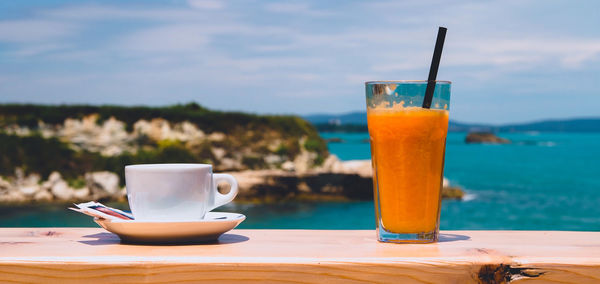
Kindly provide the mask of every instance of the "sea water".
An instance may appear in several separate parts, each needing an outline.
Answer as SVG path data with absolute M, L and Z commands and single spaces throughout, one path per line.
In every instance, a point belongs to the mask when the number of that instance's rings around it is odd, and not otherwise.
M 446 230 L 474 229 L 507 230 L 571 230 L 594 231 L 600 230 L 600 133 L 533 133 L 498 133 L 500 137 L 510 139 L 513 143 L 498 145 L 464 143 L 466 133 L 448 133 L 444 176 L 448 178 L 451 184 L 462 187 L 467 193 L 463 200 L 443 200 L 439 227 Z M 373 202 L 346 202 L 342 203 L 309 203 L 250 206 L 239 205 L 230 207 L 244 211 L 257 218 L 248 218 L 243 227 L 255 228 L 366 229 L 375 229 Z M 370 159 L 369 133 L 321 133 L 324 138 L 339 138 L 343 143 L 329 142 L 329 151 L 343 160 Z
M 578 230 L 589 231 L 600 230 L 600 133 L 500 133 L 499 136 L 513 140 L 512 144 L 498 145 L 464 144 L 465 133 L 448 133 L 444 176 L 454 185 L 462 187 L 467 193 L 465 200 L 443 200 L 440 221 L 442 229 Z M 359 202 L 316 202 L 261 204 L 232 204 L 219 208 L 220 211 L 239 212 L 248 216 L 239 228 L 360 229 L 375 229 L 373 202 Z M 89 217 L 66 210 L 67 204 L 21 207 L 0 207 L 0 227 L 25 226 L 29 227 L 72 226 L 96 226 Z M 340 138 L 344 143 L 329 143 L 329 151 L 344 160 L 370 159 L 370 151 L 367 133 L 322 133 L 323 138 Z M 125 209 L 127 204 L 111 204 Z
M 452 184 L 462 187 L 468 193 L 463 201 L 447 200 L 443 201 L 441 216 L 441 229 L 515 229 L 548 230 L 600 230 L 600 133 L 500 133 L 499 136 L 510 139 L 513 143 L 500 145 L 480 144 L 466 144 L 464 140 L 467 133 L 449 133 L 447 140 L 445 168 L 444 174 Z M 322 137 L 329 138 L 335 137 L 342 139 L 345 143 L 329 143 L 330 151 L 344 160 L 369 158 L 368 133 L 341 134 L 337 133 L 324 133 Z

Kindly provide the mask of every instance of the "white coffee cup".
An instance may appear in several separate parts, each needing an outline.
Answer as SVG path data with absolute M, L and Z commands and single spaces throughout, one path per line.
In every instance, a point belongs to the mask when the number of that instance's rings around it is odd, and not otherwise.
M 215 208 L 231 202 L 238 193 L 238 187 L 237 182 L 233 176 L 226 174 L 212 174 L 212 165 L 208 164 L 140 164 L 125 166 L 125 175 L 127 194 L 129 205 L 135 220 L 148 221 L 197 221 L 202 219 L 206 213 Z M 230 184 L 230 191 L 226 194 L 219 193 L 216 185 L 223 181 Z

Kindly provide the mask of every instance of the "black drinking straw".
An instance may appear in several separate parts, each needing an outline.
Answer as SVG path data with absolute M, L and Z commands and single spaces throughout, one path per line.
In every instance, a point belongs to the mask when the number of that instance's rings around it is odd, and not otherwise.
M 443 47 L 447 28 L 443 27 L 439 27 L 436 42 L 433 56 L 430 68 L 427 86 L 426 88 L 425 95 L 422 107 L 425 108 L 430 108 L 431 106 L 434 91 L 435 87 L 435 82 L 440 62 Z

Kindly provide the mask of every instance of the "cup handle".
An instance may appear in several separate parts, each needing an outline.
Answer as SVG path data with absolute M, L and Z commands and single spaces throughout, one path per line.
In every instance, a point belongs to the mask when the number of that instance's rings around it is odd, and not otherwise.
M 215 193 L 215 198 L 214 203 L 212 207 L 209 211 L 213 209 L 221 206 L 226 204 L 230 202 L 234 199 L 238 192 L 238 184 L 236 180 L 232 175 L 226 174 L 213 174 L 213 181 Z M 222 180 L 230 184 L 230 191 L 226 194 L 222 194 L 217 190 L 217 186 Z

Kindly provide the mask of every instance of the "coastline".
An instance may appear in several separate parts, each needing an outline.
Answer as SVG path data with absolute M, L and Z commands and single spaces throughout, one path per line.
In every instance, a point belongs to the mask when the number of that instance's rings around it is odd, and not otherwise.
M 330 155 L 322 167 L 310 170 L 300 174 L 282 170 L 253 170 L 228 173 L 237 178 L 240 191 L 235 201 L 266 202 L 292 200 L 331 201 L 373 200 L 371 160 L 357 160 L 341 161 L 334 155 Z M 460 187 L 452 186 L 445 177 L 441 193 L 443 199 L 462 199 L 466 195 Z
M 321 166 L 314 168 L 294 171 L 279 169 L 249 170 L 224 172 L 234 176 L 238 181 L 239 193 L 235 201 L 254 203 L 265 203 L 285 201 L 336 201 L 373 200 L 371 160 L 359 160 L 341 161 L 334 155 L 330 155 Z M 78 188 L 66 182 L 58 172 L 53 172 L 46 181 L 41 181 L 39 175 L 33 174 L 25 176 L 21 170 L 17 169 L 15 176 L 9 180 L 0 177 L 0 204 L 59 203 L 78 202 L 94 200 L 106 202 L 126 200 L 126 188 L 119 185 L 119 175 L 106 171 L 85 173 L 85 184 L 80 184 Z M 453 199 L 461 199 L 465 196 L 462 189 L 450 185 L 445 178 L 442 193 L 442 198 Z

